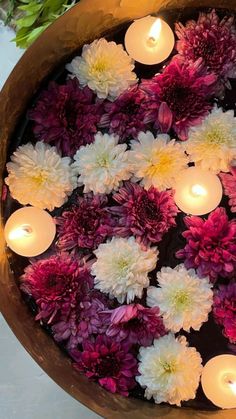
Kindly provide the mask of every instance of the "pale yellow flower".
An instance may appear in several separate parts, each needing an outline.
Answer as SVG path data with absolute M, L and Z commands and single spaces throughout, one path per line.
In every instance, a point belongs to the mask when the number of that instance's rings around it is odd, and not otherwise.
M 137 382 L 145 389 L 145 398 L 150 399 L 153 397 L 156 403 L 166 402 L 172 404 L 180 405 L 181 401 L 186 401 L 195 397 L 199 382 L 202 369 L 200 354 L 192 347 L 188 347 L 185 336 L 180 336 L 176 339 L 174 335 L 169 334 L 154 341 L 153 345 L 149 347 L 141 347 L 139 354 L 139 371 L 140 375 L 136 377 Z
M 114 42 L 108 42 L 106 39 L 102 38 L 94 41 L 92 44 L 83 46 L 82 55 L 74 58 L 71 63 L 65 67 L 72 73 L 72 77 L 77 77 L 82 87 L 87 85 L 87 86 L 96 93 L 99 98 L 108 98 L 113 100 L 132 85 L 136 83 L 137 79 L 136 75 L 133 71 L 134 67 L 134 62 L 131 58 L 125 51 L 122 45 L 118 45 Z
M 210 114 L 203 120 L 202 124 L 190 129 L 188 140 L 183 145 L 190 158 L 196 165 L 201 167 L 204 170 L 209 170 L 215 173 L 219 173 L 220 171 L 227 172 L 230 170 L 231 161 L 236 157 L 236 119 L 234 116 L 234 111 L 232 110 L 225 112 L 220 108 L 214 108 Z
M 130 162 L 132 171 L 136 179 L 141 180 L 141 184 L 147 189 L 153 186 L 160 190 L 168 189 L 174 187 L 176 181 L 182 170 L 187 168 L 188 159 L 181 146 L 174 140 L 170 140 L 169 136 L 165 134 L 158 135 L 156 139 L 151 132 L 141 132 L 138 136 L 138 140 L 131 141 Z

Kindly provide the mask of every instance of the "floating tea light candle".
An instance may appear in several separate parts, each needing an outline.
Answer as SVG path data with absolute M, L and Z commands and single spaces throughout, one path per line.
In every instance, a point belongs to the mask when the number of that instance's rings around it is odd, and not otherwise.
M 14 252 L 22 256 L 31 257 L 39 255 L 48 249 L 54 239 L 56 232 L 56 227 L 52 217 L 44 210 L 34 207 L 24 207 L 14 212 L 7 221 L 5 226 L 4 233 L 7 244 Z
M 203 370 L 201 380 L 203 390 L 207 398 L 213 402 L 216 406 L 227 409 L 228 408 L 236 408 L 236 355 L 229 355 L 220 355 L 211 359 L 204 367 Z
M 149 15 L 149 16 L 136 20 L 131 24 L 126 33 L 125 38 L 125 46 L 127 51 L 132 58 L 140 63 L 150 65 L 157 64 L 165 60 L 172 52 L 175 42 L 173 31 L 167 23 L 159 18 L 154 17 Z
M 208 213 L 215 209 L 219 204 L 222 198 L 222 186 L 220 180 L 217 175 L 215 175 L 207 171 L 204 171 L 196 167 L 188 167 L 181 175 L 177 182 L 176 182 L 174 199 L 179 209 L 188 214 L 197 215 L 203 215 Z

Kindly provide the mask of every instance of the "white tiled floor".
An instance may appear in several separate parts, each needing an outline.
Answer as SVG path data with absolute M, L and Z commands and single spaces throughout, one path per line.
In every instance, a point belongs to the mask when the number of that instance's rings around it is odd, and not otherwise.
M 101 418 L 89 410 L 70 397 L 45 374 L 23 348 L 17 340 L 0 314 L 0 419 L 62 419 L 66 418 L 71 419 L 98 419 Z M 16 48 L 14 43 L 10 42 L 14 35 L 12 31 L 5 27 L 0 23 L 0 90 L 3 85 L 8 75 L 15 64 L 22 54 L 22 51 Z

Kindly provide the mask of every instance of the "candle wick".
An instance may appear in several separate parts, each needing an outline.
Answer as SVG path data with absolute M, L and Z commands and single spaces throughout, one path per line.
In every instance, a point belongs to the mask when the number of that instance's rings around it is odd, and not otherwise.
M 156 39 L 152 36 L 150 36 L 149 39 L 149 41 L 154 42 L 156 42 Z
M 31 226 L 29 225 L 23 225 L 13 230 L 9 233 L 9 239 L 11 240 L 15 240 L 20 239 L 24 237 L 29 237 L 32 233 L 33 231 Z

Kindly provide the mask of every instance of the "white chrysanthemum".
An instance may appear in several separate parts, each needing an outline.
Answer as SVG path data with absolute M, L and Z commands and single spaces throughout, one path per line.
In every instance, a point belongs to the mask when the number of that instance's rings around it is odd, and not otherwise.
M 95 139 L 94 143 L 81 147 L 74 156 L 75 162 L 72 166 L 77 173 L 80 174 L 78 181 L 80 185 L 85 185 L 84 192 L 92 191 L 95 193 L 107 194 L 118 188 L 121 181 L 129 179 L 131 175 L 128 156 L 129 154 L 126 150 L 128 145 L 124 144 L 118 144 L 119 137 L 114 135 L 103 134 L 99 132 L 95 135 Z
M 141 132 L 138 136 L 138 140 L 131 140 L 130 163 L 134 174 L 137 179 L 142 179 L 141 184 L 147 189 L 152 186 L 156 187 L 160 190 L 164 190 L 173 187 L 177 178 L 183 169 L 187 168 L 188 159 L 184 152 L 181 145 L 174 140 L 170 140 L 169 136 L 165 134 L 158 135 L 156 139 L 151 132 Z
M 132 71 L 134 68 L 134 62 L 130 56 L 125 51 L 122 45 L 118 45 L 114 42 L 109 42 L 103 38 L 94 41 L 89 45 L 84 45 L 81 56 L 74 58 L 72 62 L 65 67 L 76 77 L 77 77 L 81 85 L 84 86 L 88 85 L 90 89 L 96 92 L 99 98 L 108 98 L 112 100 L 118 96 L 130 86 L 137 82 L 136 74 Z
M 135 240 L 133 236 L 127 239 L 123 238 L 117 238 L 113 237 L 111 241 L 104 244 L 100 244 L 97 250 L 94 252 L 98 260 L 92 266 L 92 273 L 95 277 L 95 288 L 105 293 L 109 293 L 110 298 L 116 298 L 122 304 L 125 300 L 129 303 L 134 300 L 135 297 L 142 298 L 143 289 L 149 286 L 148 272 L 152 271 L 156 265 L 158 257 L 158 252 L 156 248 L 150 248 L 145 251 L 141 249 L 140 245 Z
M 29 204 L 44 209 L 52 210 L 56 207 L 60 207 L 65 203 L 77 184 L 76 176 L 71 167 L 71 159 L 67 157 L 61 157 L 57 152 L 56 148 L 42 142 L 37 142 L 35 145 L 28 143 L 17 148 L 11 157 L 11 162 L 7 163 L 8 176 L 5 180 L 10 190 L 11 196 L 23 205 Z
M 174 335 L 169 334 L 154 341 L 153 345 L 149 347 L 140 347 L 139 358 L 140 361 L 139 368 L 140 375 L 135 378 L 141 386 L 145 389 L 145 398 L 150 399 L 153 397 L 156 403 L 166 402 L 172 404 L 180 405 L 181 401 L 185 401 L 195 398 L 202 369 L 201 361 L 201 357 L 194 347 L 188 347 L 185 336 L 181 336 L 175 339 Z
M 173 269 L 169 267 L 162 268 L 160 272 L 157 273 L 157 279 L 160 287 L 149 287 L 147 291 L 147 305 L 151 307 L 158 306 L 160 309 L 160 313 L 163 317 L 164 324 L 167 329 L 175 333 L 182 329 L 186 331 L 189 331 L 191 327 L 195 330 L 199 330 L 203 322 L 208 321 L 208 315 L 211 310 L 213 299 L 212 283 L 210 283 L 208 278 L 199 278 L 196 274 L 194 269 L 187 270 L 183 264 L 177 266 Z
M 227 172 L 230 170 L 230 163 L 236 156 L 236 119 L 234 116 L 234 111 L 232 110 L 225 112 L 220 108 L 214 108 L 210 114 L 203 120 L 202 124 L 190 129 L 188 140 L 183 145 L 190 157 L 190 160 L 205 170 L 210 170 L 215 173 L 219 173 L 220 171 Z

